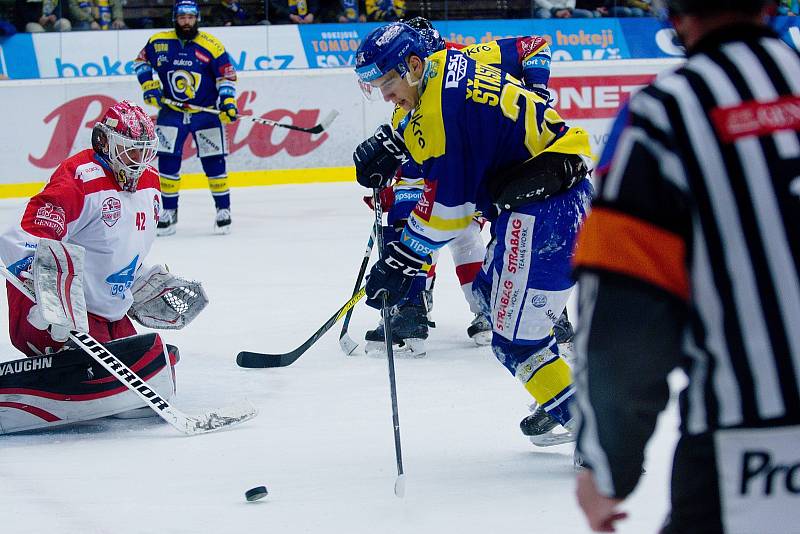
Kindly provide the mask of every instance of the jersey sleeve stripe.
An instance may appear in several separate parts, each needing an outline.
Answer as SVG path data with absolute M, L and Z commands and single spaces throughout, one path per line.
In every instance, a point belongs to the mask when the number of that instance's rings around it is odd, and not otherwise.
M 685 300 L 689 299 L 689 288 L 688 275 L 685 262 L 686 256 L 686 245 L 679 236 L 640 219 L 605 208 L 597 207 L 592 210 L 579 235 L 574 262 L 575 268 L 596 269 L 611 272 L 638 279 Z

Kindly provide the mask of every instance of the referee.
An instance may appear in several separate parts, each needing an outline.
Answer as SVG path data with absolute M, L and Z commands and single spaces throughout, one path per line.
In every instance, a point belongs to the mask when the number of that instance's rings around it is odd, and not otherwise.
M 686 64 L 634 95 L 619 116 L 599 166 L 598 197 L 581 233 L 575 262 L 579 278 L 581 315 L 576 370 L 580 422 L 577 451 L 587 468 L 578 474 L 577 498 L 593 530 L 612 533 L 616 521 L 626 517 L 619 507 L 641 477 L 644 448 L 669 397 L 667 374 L 681 367 L 690 379 L 681 396 L 681 436 L 675 452 L 671 486 L 671 512 L 662 533 L 715 533 L 780 534 L 800 532 L 800 152 L 800 57 L 766 27 L 762 15 L 766 0 L 667 0 L 668 16 L 689 54 Z

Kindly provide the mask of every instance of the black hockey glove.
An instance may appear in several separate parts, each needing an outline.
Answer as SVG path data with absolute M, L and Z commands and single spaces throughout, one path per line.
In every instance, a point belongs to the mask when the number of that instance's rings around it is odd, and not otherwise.
M 367 305 L 377 309 L 382 307 L 382 294 L 386 291 L 388 306 L 393 306 L 399 303 L 407 294 L 415 277 L 424 264 L 426 260 L 421 258 L 407 247 L 398 241 L 394 241 L 386 244 L 387 252 L 384 258 L 375 263 L 372 268 L 366 284 Z
M 401 165 L 408 160 L 407 150 L 402 137 L 393 130 L 389 124 L 380 125 L 373 136 L 360 143 L 354 153 L 353 158 L 356 170 L 356 177 L 359 184 L 367 188 L 380 188 L 388 185 Z

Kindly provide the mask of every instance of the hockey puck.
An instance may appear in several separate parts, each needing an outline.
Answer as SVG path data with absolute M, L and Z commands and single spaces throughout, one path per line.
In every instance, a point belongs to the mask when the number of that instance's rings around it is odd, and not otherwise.
M 264 486 L 258 486 L 246 491 L 245 496 L 247 501 L 251 502 L 259 500 L 268 495 L 268 489 Z

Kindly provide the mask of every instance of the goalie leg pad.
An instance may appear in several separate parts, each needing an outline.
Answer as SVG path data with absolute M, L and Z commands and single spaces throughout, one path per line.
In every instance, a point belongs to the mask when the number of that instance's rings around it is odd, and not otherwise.
M 181 329 L 192 321 L 205 307 L 208 303 L 207 295 L 199 282 L 186 280 L 175 276 L 168 271 L 166 266 L 156 265 L 137 279 L 133 287 L 134 302 L 127 314 L 145 327 L 157 329 Z
M 95 419 L 139 408 L 145 404 L 138 396 L 124 387 L 101 366 L 80 349 L 71 349 L 54 354 L 0 363 L 0 434 L 36 429 Z M 108 343 L 107 348 L 124 363 L 132 369 L 165 399 L 172 398 L 175 386 L 173 364 L 159 336 L 153 333 L 126 338 Z
M 83 277 L 85 249 L 81 246 L 44 238 L 39 240 L 32 267 L 35 295 L 40 314 L 46 323 L 82 332 L 89 332 L 88 320 L 83 287 Z

